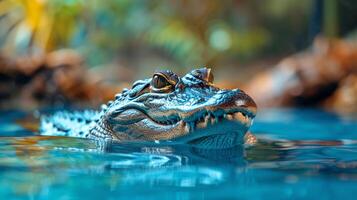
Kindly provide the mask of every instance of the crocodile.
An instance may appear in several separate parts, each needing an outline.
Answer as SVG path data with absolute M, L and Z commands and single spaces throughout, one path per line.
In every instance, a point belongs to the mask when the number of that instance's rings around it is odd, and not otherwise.
M 108 141 L 138 141 L 160 143 L 183 143 L 205 148 L 227 148 L 244 143 L 248 130 L 252 124 L 257 111 L 257 107 L 253 99 L 240 89 L 221 89 L 213 84 L 214 78 L 210 68 L 196 69 L 181 77 L 169 70 L 159 71 L 153 74 L 152 78 L 141 80 L 134 82 L 131 89 L 125 89 L 120 93 L 116 94 L 114 100 L 102 105 L 100 111 L 88 110 L 71 112 L 67 111 L 61 111 L 49 116 L 42 116 L 40 126 L 40 134 L 45 135 L 70 136 Z

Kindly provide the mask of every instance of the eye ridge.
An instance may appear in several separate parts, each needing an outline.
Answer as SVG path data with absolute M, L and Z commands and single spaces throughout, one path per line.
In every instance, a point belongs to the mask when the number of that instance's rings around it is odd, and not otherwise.
M 192 72 L 192 75 L 197 78 L 210 84 L 213 84 L 214 78 L 213 74 L 211 73 L 211 69 L 209 68 L 200 68 L 202 69 L 197 69 Z

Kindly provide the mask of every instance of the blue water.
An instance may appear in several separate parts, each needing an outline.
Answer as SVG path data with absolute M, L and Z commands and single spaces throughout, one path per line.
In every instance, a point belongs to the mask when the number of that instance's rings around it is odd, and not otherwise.
M 355 199 L 357 188 L 357 119 L 316 110 L 299 110 L 266 110 L 260 112 L 251 131 L 258 136 L 259 141 L 255 146 L 238 147 L 230 149 L 206 151 L 192 148 L 184 145 L 166 146 L 131 144 L 117 144 L 109 145 L 103 150 L 99 144 L 91 140 L 72 138 L 39 136 L 35 133 L 36 123 L 31 114 L 13 111 L 0 112 L 0 199 L 151 199 L 300 199 Z

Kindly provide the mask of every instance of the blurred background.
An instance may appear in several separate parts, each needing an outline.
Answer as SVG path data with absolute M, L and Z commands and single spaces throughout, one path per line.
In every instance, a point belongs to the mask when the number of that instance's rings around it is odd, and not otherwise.
M 0 0 L 0 108 L 7 109 L 12 107 L 30 109 L 51 105 L 63 105 L 74 104 L 82 106 L 94 106 L 113 98 L 114 94 L 138 79 L 150 77 L 155 70 L 170 69 L 182 76 L 194 68 L 205 66 L 212 68 L 218 86 L 226 88 L 242 88 L 255 99 L 260 107 L 285 106 L 321 107 L 341 112 L 356 112 L 357 106 L 357 1 L 351 0 L 214 0 L 207 1 L 189 0 L 150 1 L 134 0 L 24 0 Z

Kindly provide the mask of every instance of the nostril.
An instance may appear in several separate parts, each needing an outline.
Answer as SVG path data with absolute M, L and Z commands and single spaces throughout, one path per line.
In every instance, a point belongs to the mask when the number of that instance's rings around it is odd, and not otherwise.
M 241 91 L 237 94 L 236 94 L 235 98 L 235 102 L 236 106 L 245 107 L 256 107 L 256 103 L 254 101 L 249 95 L 245 93 L 241 90 L 238 91 Z
M 242 99 L 237 100 L 235 102 L 236 106 L 240 107 L 245 106 L 246 106 L 246 101 Z

